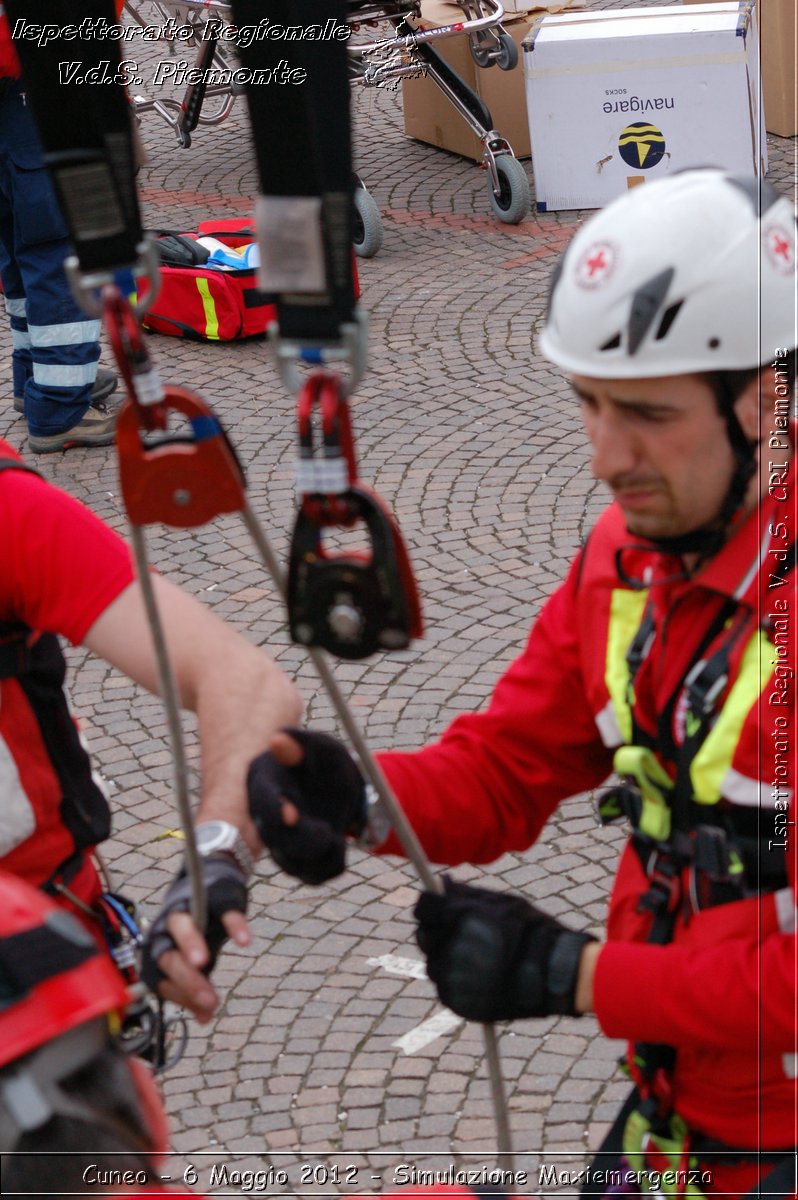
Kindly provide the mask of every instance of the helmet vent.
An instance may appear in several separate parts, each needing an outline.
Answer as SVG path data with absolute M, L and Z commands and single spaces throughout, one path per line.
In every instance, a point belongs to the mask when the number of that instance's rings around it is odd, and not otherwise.
M 600 347 L 601 352 L 617 349 L 621 346 L 621 337 L 620 333 L 617 333 Z
M 655 336 L 655 340 L 659 341 L 664 339 L 667 335 L 684 302 L 680 300 L 668 308 L 664 313 L 658 329 Z
M 655 318 L 666 296 L 675 273 L 675 268 L 669 267 L 648 280 L 636 291 L 632 299 L 628 330 L 628 353 L 633 356 L 640 347 L 648 333 Z

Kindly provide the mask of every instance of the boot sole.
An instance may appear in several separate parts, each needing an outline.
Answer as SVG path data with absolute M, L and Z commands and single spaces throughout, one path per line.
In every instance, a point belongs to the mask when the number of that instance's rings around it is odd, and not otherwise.
M 53 453 L 67 450 L 71 448 L 87 448 L 113 445 L 115 440 L 115 430 L 108 433 L 93 435 L 77 435 L 73 437 L 61 437 L 55 434 L 53 438 L 45 437 L 38 437 L 29 435 L 28 442 L 29 449 L 35 453 Z

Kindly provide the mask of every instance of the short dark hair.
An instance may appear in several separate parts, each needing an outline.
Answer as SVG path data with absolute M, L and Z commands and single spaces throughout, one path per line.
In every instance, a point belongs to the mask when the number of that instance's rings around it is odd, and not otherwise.
M 84 1176 L 91 1164 L 96 1162 L 98 1170 L 145 1172 L 148 1181 L 158 1181 L 159 1177 L 150 1154 L 150 1138 L 130 1071 L 120 1050 L 110 1046 L 85 1066 L 64 1079 L 59 1085 L 64 1092 L 97 1112 L 96 1124 L 83 1117 L 56 1114 L 43 1126 L 21 1136 L 12 1154 L 2 1156 L 2 1189 L 4 1193 L 21 1193 L 36 1200 L 71 1193 L 87 1193 L 98 1189 L 87 1187 Z
M 791 349 L 774 361 L 771 366 L 756 367 L 740 370 L 721 370 L 702 373 L 702 377 L 706 380 L 723 412 L 727 403 L 736 401 L 754 379 L 758 377 L 763 370 L 778 369 L 780 381 L 787 385 L 791 397 L 795 392 L 797 349 Z

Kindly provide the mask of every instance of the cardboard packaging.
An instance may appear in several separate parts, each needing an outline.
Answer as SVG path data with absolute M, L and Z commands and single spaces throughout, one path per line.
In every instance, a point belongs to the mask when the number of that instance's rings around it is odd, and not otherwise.
M 756 8 L 761 54 L 761 70 L 766 130 L 779 136 L 790 137 L 798 135 L 798 98 L 796 85 L 797 15 L 796 0 L 757 0 Z M 687 4 L 694 4 L 698 0 L 682 0 Z
M 494 128 L 508 141 L 518 158 L 530 158 L 529 128 L 524 99 L 524 85 L 520 48 L 523 40 L 542 13 L 563 11 L 575 6 L 568 0 L 561 0 L 553 4 L 532 9 L 527 2 L 522 11 L 514 12 L 504 3 L 506 14 L 502 25 L 519 46 L 519 63 L 512 71 L 501 71 L 496 65 L 482 69 L 477 67 L 471 55 L 466 34 L 433 41 L 434 48 L 490 109 Z M 483 146 L 444 94 L 431 79 L 422 77 L 403 80 L 404 131 L 409 137 L 480 162 L 483 156 Z M 422 25 L 427 28 L 462 21 L 463 12 L 459 5 L 443 0 L 426 0 L 422 8 Z
M 714 165 L 746 175 L 765 174 L 767 164 L 760 92 L 757 31 L 753 11 L 748 3 L 729 0 L 702 5 L 643 8 L 546 16 L 522 43 L 537 210 L 599 207 L 630 188 L 692 166 Z

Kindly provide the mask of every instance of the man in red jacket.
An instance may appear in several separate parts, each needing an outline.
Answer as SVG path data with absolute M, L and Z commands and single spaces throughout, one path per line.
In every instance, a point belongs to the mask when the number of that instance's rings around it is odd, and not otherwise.
M 529 846 L 561 800 L 619 778 L 600 798 L 603 820 L 625 819 L 632 828 L 613 887 L 605 942 L 569 929 L 523 899 L 446 881 L 445 895 L 424 895 L 418 904 L 419 940 L 442 1001 L 467 1018 L 484 1021 L 594 1012 L 607 1036 L 627 1038 L 634 1089 L 591 1172 L 588 1195 L 623 1185 L 670 1192 L 723 1191 L 738 1196 L 767 1178 L 776 1194 L 795 1188 L 796 1034 L 795 636 L 795 540 L 798 518 L 791 408 L 795 369 L 796 227 L 793 206 L 761 181 L 701 169 L 645 185 L 608 206 L 579 229 L 554 274 L 540 350 L 569 375 L 593 450 L 592 469 L 614 495 L 562 585 L 539 614 L 524 651 L 499 682 L 485 712 L 459 717 L 437 743 L 415 753 L 383 753 L 379 761 L 432 861 L 483 863 Z M 278 863 L 308 880 L 324 877 L 331 844 L 363 825 L 367 792 L 352 759 L 320 734 L 281 733 L 250 773 L 250 808 Z M 374 806 L 369 840 L 379 853 L 402 853 Z

